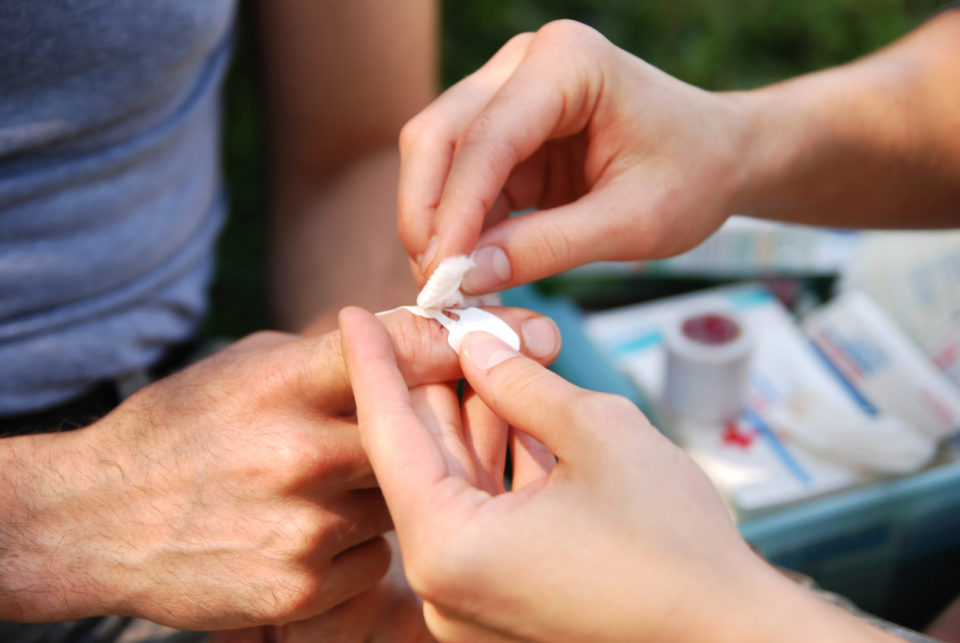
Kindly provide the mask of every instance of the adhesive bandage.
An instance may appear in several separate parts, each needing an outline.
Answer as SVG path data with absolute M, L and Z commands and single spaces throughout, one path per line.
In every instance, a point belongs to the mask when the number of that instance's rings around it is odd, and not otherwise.
M 460 291 L 460 285 L 467 272 L 476 265 L 471 257 L 462 255 L 447 258 L 439 264 L 419 294 L 416 306 L 406 306 L 400 307 L 416 315 L 437 320 L 448 332 L 448 344 L 459 354 L 462 340 L 469 332 L 486 332 L 495 336 L 515 350 L 520 350 L 520 339 L 510 326 L 496 316 L 475 306 L 483 304 L 488 305 L 498 303 L 496 296 L 467 297 Z

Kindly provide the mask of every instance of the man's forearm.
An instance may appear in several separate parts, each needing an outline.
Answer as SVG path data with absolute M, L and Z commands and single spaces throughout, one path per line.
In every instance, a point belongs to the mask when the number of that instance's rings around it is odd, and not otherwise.
M 413 282 L 405 255 L 396 236 L 396 204 L 398 165 L 397 139 L 402 125 L 434 97 L 436 82 L 438 4 L 435 0 L 320 2 L 293 0 L 263 0 L 257 4 L 262 49 L 272 189 L 271 296 L 275 317 L 283 329 L 321 331 L 336 328 L 335 310 L 349 303 L 380 309 L 411 301 Z
M 409 270 L 408 258 L 396 235 L 396 200 L 399 157 L 395 148 L 390 146 L 363 156 L 312 189 L 298 188 L 279 193 L 274 209 L 271 249 L 271 297 L 275 316 L 282 327 L 299 331 L 307 327 L 322 332 L 336 327 L 336 312 L 348 303 L 382 311 L 415 300 L 415 286 Z
M 851 64 L 802 77 L 751 92 L 733 95 L 746 108 L 751 124 L 737 184 L 741 212 L 763 217 L 842 227 L 952 227 L 960 224 L 960 11 L 952 11 L 934 19 L 891 46 Z

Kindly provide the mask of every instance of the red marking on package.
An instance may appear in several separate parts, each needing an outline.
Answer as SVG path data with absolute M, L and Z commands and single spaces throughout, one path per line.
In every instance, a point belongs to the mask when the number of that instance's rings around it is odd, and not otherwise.
M 737 446 L 743 449 L 748 449 L 754 441 L 756 435 L 751 431 L 741 431 L 736 421 L 728 421 L 725 425 L 725 429 L 722 436 L 722 440 L 725 445 Z

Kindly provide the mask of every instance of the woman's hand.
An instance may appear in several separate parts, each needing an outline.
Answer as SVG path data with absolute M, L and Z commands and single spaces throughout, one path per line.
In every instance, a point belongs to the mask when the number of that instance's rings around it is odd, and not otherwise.
M 478 265 L 464 280 L 465 292 L 482 293 L 524 283 L 591 261 L 663 258 L 687 250 L 704 240 L 733 213 L 842 228 L 955 228 L 960 187 L 960 11 L 948 11 L 881 50 L 856 61 L 747 92 L 711 93 L 685 84 L 616 47 L 592 29 L 571 21 L 551 22 L 534 34 L 517 35 L 478 71 L 451 88 L 407 124 L 401 134 L 399 231 L 421 282 L 445 256 L 475 252 Z M 510 218 L 508 213 L 532 208 L 536 211 Z
M 510 492 L 484 486 L 473 474 L 469 428 L 451 416 L 439 423 L 428 419 L 397 367 L 394 349 L 381 325 L 361 309 L 347 308 L 340 315 L 344 353 L 356 397 L 361 436 L 396 526 L 411 587 L 425 600 L 425 621 L 440 641 L 548 640 L 739 641 L 882 640 L 883 635 L 809 596 L 756 557 L 744 543 L 706 476 L 626 399 L 579 389 L 483 332 L 466 336 L 461 353 L 462 371 L 476 397 L 514 430 L 514 485 Z
M 740 106 L 734 97 L 706 92 L 679 81 L 618 48 L 594 30 L 572 21 L 558 21 L 512 39 L 482 68 L 453 87 L 407 124 L 401 134 L 401 176 L 399 198 L 399 230 L 406 249 L 419 262 L 421 283 L 444 257 L 476 251 L 477 266 L 462 284 L 465 292 L 484 293 L 532 281 L 590 261 L 664 257 L 689 249 L 710 235 L 737 208 L 738 156 L 749 131 Z M 531 208 L 538 211 L 511 218 L 508 213 Z

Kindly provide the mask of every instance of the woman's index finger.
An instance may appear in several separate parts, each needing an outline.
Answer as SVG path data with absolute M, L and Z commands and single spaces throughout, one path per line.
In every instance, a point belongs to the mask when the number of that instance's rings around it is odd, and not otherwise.
M 373 315 L 359 308 L 349 307 L 339 313 L 344 355 L 356 401 L 359 427 L 362 441 L 395 521 L 402 521 L 416 511 L 418 500 L 426 496 L 430 487 L 448 474 L 446 463 L 434 438 L 417 416 L 412 406 L 407 385 L 397 366 L 393 343 L 387 331 Z

